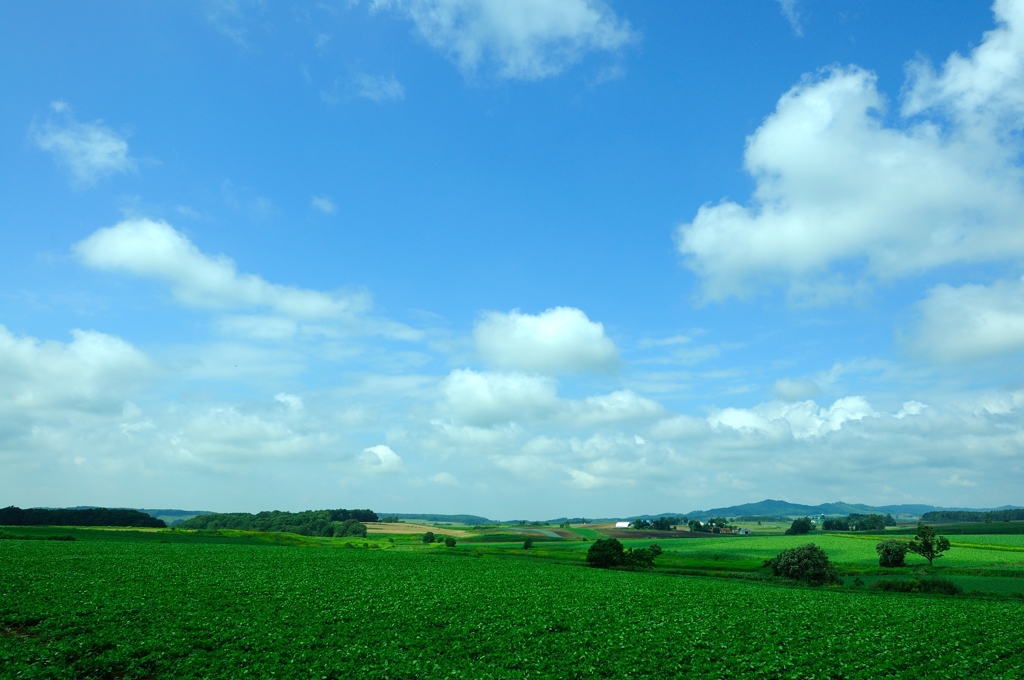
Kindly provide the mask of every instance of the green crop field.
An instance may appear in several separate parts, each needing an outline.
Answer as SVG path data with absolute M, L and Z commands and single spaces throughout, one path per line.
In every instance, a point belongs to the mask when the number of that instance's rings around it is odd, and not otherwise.
M 1024 599 L 1009 597 L 954 597 L 877 592 L 850 588 L 816 589 L 751 580 L 590 569 L 581 565 L 587 542 L 545 543 L 543 550 L 527 551 L 508 545 L 423 546 L 416 537 L 378 537 L 368 540 L 286 538 L 242 533 L 114 532 L 75 530 L 76 542 L 0 540 L 0 670 L 4 678 L 585 678 L 1024 678 Z M 662 541 L 670 560 L 752 562 L 802 540 L 798 537 Z M 864 565 L 874 543 L 851 538 L 815 536 L 847 566 Z M 960 553 L 1009 553 L 955 548 L 946 560 Z M 51 528 L 34 532 L 36 536 L 73 533 Z

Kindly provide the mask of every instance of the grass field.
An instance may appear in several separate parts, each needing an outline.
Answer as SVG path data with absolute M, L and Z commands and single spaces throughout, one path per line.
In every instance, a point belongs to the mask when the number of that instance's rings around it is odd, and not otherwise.
M 994 576 L 1024 557 L 1024 540 L 998 535 L 999 542 L 952 549 L 946 566 L 932 571 L 995 594 L 985 597 L 881 593 L 862 588 L 813 589 L 758 580 L 763 559 L 808 537 L 733 537 L 666 540 L 655 572 L 604 571 L 584 567 L 587 541 L 544 542 L 528 552 L 518 543 L 461 543 L 455 548 L 422 545 L 417 535 L 372 536 L 367 539 L 323 539 L 244 532 L 153 532 L 55 528 L 16 528 L 23 536 L 73 535 L 76 541 L 0 540 L 0 676 L 7 678 L 478 678 L 880 678 L 1024 678 L 1024 598 L 1012 596 L 1024 579 Z M 867 585 L 880 576 L 873 542 L 866 537 L 814 536 L 846 574 L 862 574 Z M 969 570 L 981 562 L 996 571 L 975 575 Z M 681 577 L 672 570 L 707 574 Z

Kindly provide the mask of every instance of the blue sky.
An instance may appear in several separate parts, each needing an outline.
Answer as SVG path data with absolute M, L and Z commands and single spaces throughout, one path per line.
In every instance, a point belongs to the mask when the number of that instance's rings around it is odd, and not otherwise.
M 6 3 L 0 7 L 0 225 L 0 496 L 5 504 L 54 506 L 84 504 L 241 510 L 368 506 L 381 511 L 475 513 L 495 517 L 607 516 L 704 508 L 764 499 L 984 506 L 1021 502 L 1024 449 L 1024 171 L 1024 2 L 670 2 L 395 0 L 279 3 L 213 0 L 176 3 Z

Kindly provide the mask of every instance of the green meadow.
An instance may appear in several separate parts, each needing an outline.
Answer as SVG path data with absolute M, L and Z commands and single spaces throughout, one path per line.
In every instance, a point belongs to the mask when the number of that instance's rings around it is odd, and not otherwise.
M 10 527 L 6 532 L 26 537 L 71 536 L 75 541 L 0 540 L 0 671 L 3 678 L 684 678 L 1024 678 L 1024 596 L 1024 540 L 1009 535 L 960 537 L 931 570 L 913 554 L 903 570 L 878 570 L 873 537 L 849 535 L 719 537 L 657 540 L 664 550 L 652 571 L 597 570 L 584 566 L 590 528 L 577 532 L 578 540 L 543 541 L 524 551 L 520 536 L 507 528 L 459 539 L 455 547 L 423 544 L 419 536 L 372 534 L 367 538 L 339 539 L 234 531 L 119 530 Z M 846 586 L 815 588 L 780 583 L 768 577 L 762 560 L 810 540 L 822 546 L 841 570 Z M 907 578 L 925 573 L 957 580 L 968 593 L 956 596 L 878 592 L 868 587 L 877 578 Z M 651 540 L 625 540 L 626 546 L 648 546 Z

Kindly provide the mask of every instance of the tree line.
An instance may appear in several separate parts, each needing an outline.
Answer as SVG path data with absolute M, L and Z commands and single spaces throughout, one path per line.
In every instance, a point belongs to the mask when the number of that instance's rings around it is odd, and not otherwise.
M 1009 509 L 1005 510 L 985 511 L 932 511 L 924 513 L 921 517 L 922 521 L 929 522 L 983 522 L 1006 521 L 1017 521 L 1024 520 L 1024 509 Z
M 303 512 L 266 511 L 254 514 L 246 513 L 213 513 L 194 517 L 177 526 L 181 528 L 213 530 L 222 529 L 291 533 L 307 536 L 332 537 L 365 536 L 367 530 L 364 522 L 375 522 L 379 520 L 376 513 L 369 509 L 301 511 Z
M 889 514 L 884 515 L 876 514 L 865 514 L 851 513 L 845 518 L 835 518 L 825 519 L 822 524 L 822 530 L 843 530 L 862 531 L 883 530 L 887 527 L 896 525 L 895 519 Z
M 22 509 L 15 506 L 0 509 L 0 525 L 9 526 L 101 526 L 165 528 L 166 523 L 145 513 L 130 509 L 89 508 L 85 509 L 48 509 L 40 508 Z

